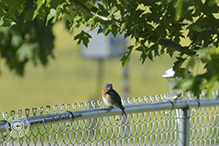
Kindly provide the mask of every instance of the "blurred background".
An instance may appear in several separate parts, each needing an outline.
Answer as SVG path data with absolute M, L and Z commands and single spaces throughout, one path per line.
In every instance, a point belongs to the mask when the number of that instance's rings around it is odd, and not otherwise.
M 86 59 L 82 57 L 81 50 L 78 50 L 76 46 L 76 42 L 73 41 L 74 35 L 69 33 L 64 23 L 60 22 L 53 27 L 54 34 L 56 38 L 55 43 L 55 49 L 54 51 L 55 59 L 50 58 L 50 62 L 45 68 L 39 65 L 36 67 L 30 63 L 27 66 L 23 77 L 18 76 L 13 72 L 11 72 L 5 67 L 3 59 L 0 63 L 1 74 L 0 77 L 0 98 L 1 96 L 0 112 L 28 108 L 50 105 L 57 104 L 89 101 L 92 100 L 102 100 L 101 91 L 106 83 L 111 82 L 113 85 L 115 90 L 124 98 L 123 75 L 123 67 L 119 57 L 109 59 L 102 61 L 102 79 L 98 81 L 99 62 L 96 60 Z M 176 57 L 171 58 L 166 55 L 154 58 L 154 61 L 146 60 L 143 65 L 140 61 L 140 53 L 133 51 L 128 69 L 129 91 L 128 97 L 135 97 L 168 93 L 169 91 L 166 79 L 162 78 L 161 77 L 165 69 L 172 67 Z

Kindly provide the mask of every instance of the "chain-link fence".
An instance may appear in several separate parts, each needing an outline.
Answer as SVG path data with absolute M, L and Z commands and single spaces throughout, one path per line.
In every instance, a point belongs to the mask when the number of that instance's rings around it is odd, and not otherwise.
M 199 101 L 189 94 L 180 101 L 174 102 L 171 95 L 167 94 L 152 96 L 148 96 L 136 98 L 128 98 L 123 100 L 128 116 L 126 120 L 124 118 L 120 109 L 116 108 L 105 108 L 102 101 L 94 101 L 82 103 L 64 104 L 28 109 L 1 113 L 0 130 L 0 144 L 3 145 L 73 145 L 190 145 L 219 145 L 219 105 L 218 92 L 212 92 L 212 98 L 206 99 L 204 92 Z

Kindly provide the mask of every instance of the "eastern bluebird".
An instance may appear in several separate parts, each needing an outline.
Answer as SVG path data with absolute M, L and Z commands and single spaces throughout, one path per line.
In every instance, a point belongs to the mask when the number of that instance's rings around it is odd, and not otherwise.
M 105 104 L 112 107 L 113 106 L 115 106 L 121 109 L 125 116 L 127 116 L 127 115 L 124 110 L 125 109 L 122 104 L 121 101 L 121 99 L 119 95 L 113 88 L 111 83 L 107 83 L 102 91 L 102 97 L 104 101 Z

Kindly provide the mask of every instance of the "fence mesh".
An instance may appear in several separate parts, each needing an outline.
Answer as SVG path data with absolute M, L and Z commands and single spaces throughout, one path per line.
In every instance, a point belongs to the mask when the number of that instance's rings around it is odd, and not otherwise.
M 152 111 L 133 114 L 129 114 L 126 125 L 122 121 L 122 116 L 120 115 L 87 119 L 76 121 L 45 125 L 41 126 L 31 127 L 28 132 L 21 136 L 15 136 L 11 133 L 6 131 L 0 133 L 0 145 L 53 145 L 57 146 L 64 145 L 178 145 L 177 110 L 162 110 L 160 111 Z M 218 106 L 214 107 L 210 107 L 190 108 L 190 145 L 219 145 L 219 113 Z M 5 112 L 1 113 L 1 120 L 5 120 L 14 115 L 29 117 L 36 117 L 40 115 L 45 115 L 67 111 L 77 111 L 87 109 L 95 109 L 104 107 L 103 103 L 100 101 L 94 101 L 82 103 L 62 104 L 59 106 L 56 105 L 36 108 L 14 111 L 9 113 Z M 172 96 L 168 94 L 163 94 L 163 95 L 128 98 L 123 100 L 124 105 L 137 105 L 144 103 L 157 103 L 172 100 Z M 212 91 L 212 98 L 218 97 L 218 92 Z M 191 94 L 187 94 L 186 100 L 195 98 Z M 199 98 L 205 98 L 205 94 L 204 94 Z

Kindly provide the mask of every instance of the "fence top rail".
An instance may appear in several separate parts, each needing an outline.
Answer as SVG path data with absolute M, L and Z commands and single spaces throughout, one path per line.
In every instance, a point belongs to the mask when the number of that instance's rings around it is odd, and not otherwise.
M 83 110 L 75 111 L 67 111 L 60 113 L 50 114 L 31 117 L 26 118 L 29 123 L 31 127 L 38 126 L 53 124 L 57 123 L 75 121 L 88 119 L 95 118 L 111 116 L 122 115 L 122 111 L 118 108 L 114 107 L 115 108 L 100 108 Z M 139 113 L 146 112 L 158 111 L 169 110 L 187 108 L 211 107 L 215 106 L 219 106 L 219 99 L 217 98 L 213 98 L 209 99 L 191 100 L 184 100 L 175 102 L 171 101 L 164 102 L 150 103 L 146 103 L 129 105 L 125 105 L 125 110 L 127 114 Z M 5 132 L 7 128 L 11 127 L 10 126 L 10 121 L 0 121 L 0 132 Z
M 12 110 L 9 112 L 0 112 L 0 119 L 8 120 L 9 117 L 14 115 L 16 114 L 20 116 L 21 115 L 23 115 L 27 117 L 42 115 L 56 113 L 62 113 L 66 111 L 75 111 L 87 109 L 94 109 L 104 107 L 102 100 L 98 100 L 96 101 L 92 100 L 92 101 L 81 102 L 75 103 L 73 102 L 72 104 L 68 103 L 64 104 L 60 104 L 60 106 L 59 106 L 55 104 L 53 106 L 47 105 L 46 106 L 46 107 L 41 106 L 39 107 L 25 108 L 25 110 L 20 109 L 16 110 L 18 111 Z M 175 98 L 176 97 L 171 94 L 161 94 L 159 95 L 155 95 L 136 97 L 130 98 L 122 98 L 123 105 L 141 104 L 146 103 L 155 103 L 160 102 L 171 101 L 175 99 Z M 181 96 L 183 97 L 179 100 L 192 100 L 196 99 L 192 93 L 188 92 L 185 96 Z M 214 89 L 212 92 L 212 96 L 211 98 L 218 98 L 219 96 L 219 90 L 215 91 Z M 200 93 L 199 99 L 208 99 L 209 97 L 205 96 L 207 95 L 205 91 L 203 91 L 201 95 Z

